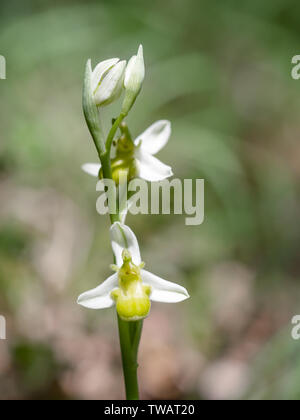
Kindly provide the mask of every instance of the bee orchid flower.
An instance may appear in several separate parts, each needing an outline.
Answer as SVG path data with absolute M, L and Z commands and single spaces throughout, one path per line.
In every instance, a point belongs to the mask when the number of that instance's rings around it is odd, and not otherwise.
M 117 173 L 119 169 L 127 169 L 130 175 L 129 178 L 133 178 L 137 177 L 149 181 L 160 181 L 173 175 L 172 168 L 153 156 L 160 151 L 167 143 L 171 134 L 171 123 L 166 120 L 159 120 L 151 125 L 130 144 L 130 140 L 126 140 L 129 145 L 126 152 L 122 151 L 118 152 L 118 146 L 114 153 L 115 156 L 112 161 L 113 178 L 116 180 L 114 176 L 114 167 Z M 83 171 L 95 177 L 101 177 L 101 164 L 95 163 L 87 163 L 82 166 Z
M 114 305 L 121 319 L 128 321 L 135 321 L 145 318 L 149 313 L 151 304 L 150 301 L 165 302 L 171 303 L 182 301 L 190 297 L 187 291 L 184 287 L 172 282 L 166 281 L 144 269 L 144 264 L 141 259 L 139 247 L 137 239 L 135 235 L 129 227 L 119 222 L 115 222 L 110 229 L 111 242 L 116 264 L 111 267 L 116 272 L 97 287 L 80 295 L 77 302 L 81 305 L 87 308 L 96 309 L 108 308 Z

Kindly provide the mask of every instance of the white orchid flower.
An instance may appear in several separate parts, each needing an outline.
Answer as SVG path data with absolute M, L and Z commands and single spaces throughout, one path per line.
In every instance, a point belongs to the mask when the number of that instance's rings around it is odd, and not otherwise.
M 171 123 L 166 120 L 159 120 L 154 123 L 134 140 L 132 149 L 124 162 L 123 169 L 126 164 L 130 165 L 134 170 L 135 177 L 141 178 L 147 181 L 159 181 L 167 178 L 173 175 L 172 168 L 153 156 L 161 150 L 168 142 L 171 132 Z M 102 165 L 98 163 L 87 163 L 82 166 L 83 171 L 93 176 L 98 177 Z M 118 156 L 114 158 L 119 165 L 120 160 Z M 112 169 L 114 169 L 113 162 L 112 163 Z
M 142 85 L 145 75 L 145 68 L 143 54 L 143 48 L 141 44 L 138 49 L 137 55 L 132 56 L 128 63 L 126 68 L 124 81 L 125 95 L 122 107 L 122 111 L 126 114 L 129 112 L 135 101 L 141 89 Z
M 145 318 L 149 313 L 151 304 L 149 300 L 160 302 L 166 302 L 170 303 L 179 302 L 189 298 L 189 294 L 185 288 L 175 283 L 167 281 L 143 269 L 144 265 L 141 259 L 139 247 L 136 237 L 130 228 L 123 224 L 116 222 L 110 227 L 111 242 L 114 255 L 115 255 L 116 265 L 112 267 L 116 272 L 97 287 L 80 295 L 77 302 L 81 305 L 87 308 L 96 309 L 109 308 L 115 304 L 118 313 L 121 318 L 127 321 L 133 321 Z
M 122 94 L 126 65 L 126 61 L 120 61 L 119 58 L 112 58 L 98 63 L 92 73 L 91 78 L 91 85 L 92 93 L 94 97 L 96 105 L 99 106 L 107 105 L 116 100 Z

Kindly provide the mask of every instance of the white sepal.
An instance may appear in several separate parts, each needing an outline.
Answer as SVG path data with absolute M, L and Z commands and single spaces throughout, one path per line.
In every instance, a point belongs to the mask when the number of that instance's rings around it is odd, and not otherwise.
M 151 286 L 151 292 L 150 299 L 153 301 L 169 303 L 174 303 L 182 301 L 190 297 L 187 291 L 184 287 L 172 282 L 167 281 L 155 275 L 150 272 L 145 270 L 141 270 L 141 275 L 143 283 Z
M 94 309 L 99 309 L 108 308 L 114 305 L 114 302 L 110 295 L 112 290 L 118 286 L 118 275 L 119 274 L 115 273 L 107 279 L 101 284 L 97 287 L 80 295 L 78 298 L 77 303 L 87 308 Z
M 138 177 L 143 179 L 147 181 L 153 182 L 162 180 L 172 176 L 173 174 L 171 167 L 163 163 L 158 159 L 148 153 L 144 152 L 142 148 L 139 148 L 135 154 L 136 160 L 137 165 Z
M 96 90 L 100 84 L 105 73 L 113 66 L 119 61 L 119 58 L 111 58 L 113 59 L 108 59 L 98 63 L 92 73 L 92 91 L 94 94 Z
M 101 164 L 93 163 L 86 163 L 82 165 L 81 168 L 84 172 L 95 177 L 99 177 L 98 176 L 101 166 Z
M 170 137 L 171 133 L 171 125 L 170 121 L 166 120 L 159 120 L 154 123 L 150 126 L 141 134 L 136 138 L 134 142 L 137 147 L 141 143 L 142 150 L 152 155 L 158 153 L 167 143 Z
M 99 106 L 103 105 L 107 105 L 116 100 L 120 95 L 122 91 L 123 87 L 124 74 L 126 65 L 126 61 L 121 61 L 110 68 L 104 76 L 94 94 L 96 104 Z
M 110 229 L 110 234 L 112 247 L 116 260 L 117 267 L 121 267 L 123 263 L 122 256 L 122 252 L 125 248 L 129 251 L 132 257 L 132 260 L 135 265 L 140 265 L 141 259 L 139 247 L 137 239 L 135 235 L 131 229 L 126 225 L 122 224 L 119 222 L 115 222 Z

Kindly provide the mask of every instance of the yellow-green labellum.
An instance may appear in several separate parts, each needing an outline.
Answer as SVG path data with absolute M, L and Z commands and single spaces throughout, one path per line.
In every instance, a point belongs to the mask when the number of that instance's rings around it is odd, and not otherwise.
M 121 318 L 126 321 L 136 321 L 145 318 L 149 313 L 151 305 L 150 301 L 151 287 L 142 283 L 140 272 L 141 266 L 136 266 L 132 261 L 131 256 L 128 250 L 124 250 L 122 255 L 123 259 L 123 265 L 118 271 L 119 288 L 116 289 L 111 292 L 111 296 L 114 300 L 116 304 L 116 309 L 120 317 Z

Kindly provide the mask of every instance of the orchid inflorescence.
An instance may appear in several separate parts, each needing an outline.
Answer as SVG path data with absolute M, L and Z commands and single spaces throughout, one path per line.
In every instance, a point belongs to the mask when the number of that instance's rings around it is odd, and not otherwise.
M 143 50 L 141 45 L 137 53 L 128 62 L 114 58 L 102 61 L 93 70 L 89 59 L 86 66 L 83 93 L 83 109 L 86 121 L 98 153 L 99 163 L 87 163 L 82 166 L 82 170 L 100 179 L 111 179 L 118 185 L 121 174 L 125 173 L 128 180 L 139 178 L 152 182 L 163 180 L 173 175 L 171 167 L 154 157 L 167 143 L 171 134 L 171 123 L 166 120 L 160 120 L 154 123 L 133 140 L 125 120 L 141 89 L 145 73 Z M 108 308 L 115 305 L 118 316 L 119 332 L 127 398 L 138 399 L 138 391 L 136 375 L 138 346 L 142 327 L 142 320 L 150 314 L 151 301 L 164 302 L 181 302 L 189 297 L 187 290 L 182 286 L 159 277 L 144 269 L 145 264 L 141 259 L 137 238 L 133 232 L 125 223 L 124 211 L 116 214 L 110 211 L 111 226 L 110 235 L 115 262 L 111 267 L 114 273 L 97 287 L 80 295 L 77 302 L 86 308 L 97 309 Z M 119 117 L 112 119 L 112 127 L 105 137 L 101 117 L 102 108 L 119 99 L 123 92 L 124 96 Z

